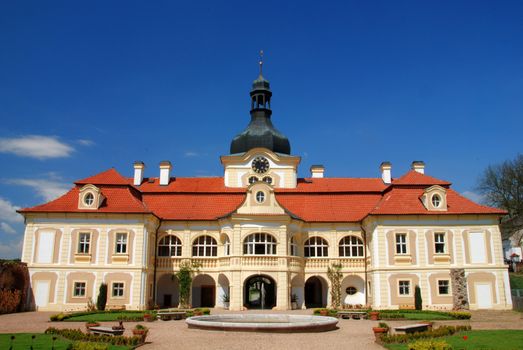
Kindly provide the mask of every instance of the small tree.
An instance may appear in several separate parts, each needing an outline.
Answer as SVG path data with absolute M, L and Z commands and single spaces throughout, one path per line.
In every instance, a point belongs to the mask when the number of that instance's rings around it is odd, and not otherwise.
M 180 269 L 175 275 L 178 279 L 179 283 L 180 295 L 180 308 L 190 308 L 190 299 L 192 283 L 193 278 L 195 273 L 198 273 L 200 265 L 191 261 L 183 261 L 180 265 Z
M 330 292 L 331 296 L 331 304 L 333 308 L 339 308 L 341 304 L 341 282 L 343 275 L 341 271 L 342 265 L 340 264 L 333 264 L 330 267 L 329 265 L 327 275 L 331 283 L 331 288 Z
M 99 289 L 99 293 L 97 299 L 97 309 L 102 311 L 105 310 L 107 299 L 107 284 L 103 283 L 102 282 Z
M 421 290 L 419 286 L 417 284 L 415 287 L 415 297 L 414 295 L 415 301 L 415 309 L 418 310 L 422 310 L 422 301 Z

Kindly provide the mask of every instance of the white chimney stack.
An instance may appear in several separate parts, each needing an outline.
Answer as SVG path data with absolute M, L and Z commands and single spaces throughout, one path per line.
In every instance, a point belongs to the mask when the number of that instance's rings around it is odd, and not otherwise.
M 322 165 L 312 165 L 310 168 L 312 178 L 323 178 L 324 176 L 325 167 Z
M 422 161 L 413 161 L 411 165 L 412 170 L 413 170 L 421 174 L 424 174 L 425 172 L 425 163 Z
M 391 184 L 392 177 L 391 175 L 391 171 L 392 165 L 390 162 L 386 161 L 381 163 L 380 168 L 383 182 L 386 184 Z
M 170 181 L 170 171 L 172 167 L 170 162 L 168 161 L 163 161 L 161 162 L 160 163 L 160 185 L 168 185 Z
M 134 180 L 133 184 L 136 186 L 140 186 L 143 181 L 145 164 L 144 163 L 140 161 L 136 161 L 135 163 L 134 161 Z

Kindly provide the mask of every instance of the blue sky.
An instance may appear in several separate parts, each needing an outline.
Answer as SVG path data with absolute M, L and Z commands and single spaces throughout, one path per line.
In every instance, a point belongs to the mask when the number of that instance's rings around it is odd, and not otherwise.
M 474 198 L 477 179 L 486 166 L 514 157 L 520 152 L 523 109 L 523 2 L 519 1 L 266 1 L 262 2 L 168 1 L 143 2 L 133 1 L 1 1 L 0 6 L 0 190 L 0 257 L 19 257 L 24 221 L 12 212 L 17 208 L 38 204 L 55 197 L 71 186 L 72 182 L 113 167 L 128 177 L 132 175 L 132 162 L 139 159 L 146 163 L 146 176 L 157 176 L 160 160 L 171 160 L 175 176 L 221 176 L 219 156 L 228 153 L 231 139 L 246 127 L 249 120 L 249 88 L 257 75 L 258 50 L 265 51 L 264 71 L 273 91 L 273 123 L 290 139 L 293 154 L 301 156 L 300 176 L 307 176 L 311 164 L 324 164 L 328 177 L 377 177 L 381 161 L 391 161 L 395 178 L 407 171 L 412 160 L 425 160 L 427 174 L 452 181 L 455 189 Z

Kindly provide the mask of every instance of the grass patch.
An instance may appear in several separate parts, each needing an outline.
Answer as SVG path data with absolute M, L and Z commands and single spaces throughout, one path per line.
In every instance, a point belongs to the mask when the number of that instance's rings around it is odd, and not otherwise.
M 523 273 L 509 273 L 511 289 L 523 289 Z
M 406 311 L 400 310 L 396 310 L 388 312 L 384 311 L 380 311 L 380 318 L 386 319 L 391 318 L 389 319 L 418 320 L 428 320 L 426 321 L 435 320 L 451 320 L 456 319 L 444 312 L 425 311 L 418 311 L 410 310 Z M 386 317 L 389 315 L 391 317 Z M 398 317 L 400 315 L 403 317 Z
M 506 350 L 523 349 L 523 330 L 477 330 L 475 331 L 468 331 L 459 333 L 451 336 L 439 338 L 434 338 L 440 340 L 444 340 L 455 349 L 501 349 Z M 408 344 L 383 344 L 387 349 L 396 350 L 404 350 L 408 349 Z M 466 341 L 464 338 L 466 336 Z
M 34 350 L 51 350 L 53 343 L 53 335 L 40 333 L 15 333 L 11 334 L 0 334 L 0 349 L 8 349 L 11 344 L 11 336 L 16 336 L 12 343 L 14 350 L 30 349 L 32 344 Z M 57 350 L 68 350 L 73 342 L 64 338 L 59 336 L 55 336 L 54 349 Z M 133 347 L 111 345 L 107 344 L 109 350 L 129 350 Z M 32 338 L 33 334 L 35 337 L 33 341 Z
M 63 320 L 66 322 L 70 321 L 73 322 L 100 322 L 115 321 L 119 321 L 123 317 L 130 318 L 143 319 L 144 312 L 116 312 L 106 313 L 102 312 L 100 313 L 84 314 L 76 316 L 74 314 Z

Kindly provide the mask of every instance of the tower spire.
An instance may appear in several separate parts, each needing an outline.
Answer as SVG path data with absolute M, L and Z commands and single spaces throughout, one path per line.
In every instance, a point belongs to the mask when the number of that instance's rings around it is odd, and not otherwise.
M 259 53 L 259 77 L 263 77 L 263 54 L 264 54 L 263 50 L 260 50 Z

